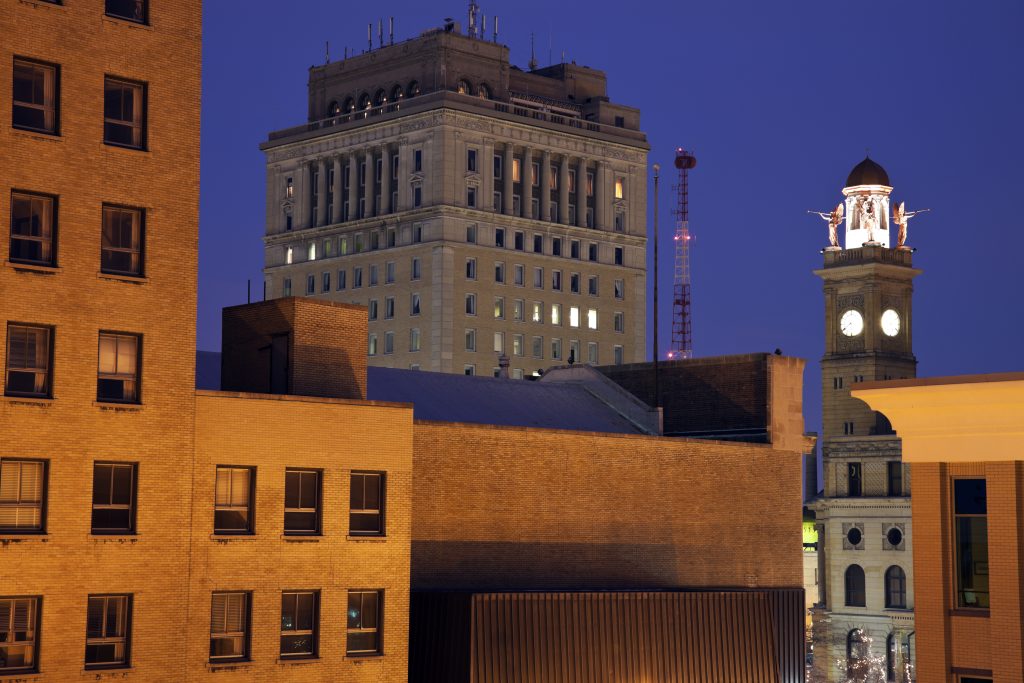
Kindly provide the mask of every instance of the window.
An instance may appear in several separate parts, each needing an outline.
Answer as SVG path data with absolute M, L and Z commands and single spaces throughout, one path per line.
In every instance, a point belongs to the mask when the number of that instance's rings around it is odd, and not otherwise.
M 140 401 L 139 376 L 141 338 L 136 335 L 101 332 L 99 336 L 99 360 L 98 367 L 97 400 L 103 402 L 116 402 L 135 403 Z
M 588 279 L 588 294 L 592 296 L 598 296 L 599 292 L 598 281 L 598 276 L 590 276 Z
M 574 294 L 580 294 L 580 273 L 570 273 L 569 278 L 569 291 Z
M 614 295 L 616 299 L 624 299 L 624 280 L 614 280 Z
M 594 330 L 598 330 L 598 313 L 596 309 L 588 309 L 587 314 L 587 325 L 588 329 Z
M 281 613 L 280 656 L 284 658 L 315 658 L 318 654 L 319 591 L 282 592 Z
M 543 358 L 543 337 L 537 336 L 532 337 L 532 356 L 535 358 Z
M 345 290 L 347 285 L 346 270 L 339 270 L 337 273 L 337 285 L 336 283 L 337 290 Z
M 514 357 L 515 356 L 524 356 L 524 336 L 521 334 L 514 334 L 512 347 Z
M 421 279 L 421 263 L 420 259 L 414 257 L 411 261 L 411 274 L 410 279 L 414 281 Z
M 467 258 L 465 270 L 467 279 L 474 280 L 476 279 L 476 258 Z
M 416 316 L 420 315 L 421 303 L 420 294 L 416 293 L 412 293 L 410 299 L 410 316 Z
M 902 463 L 898 461 L 887 463 L 887 471 L 888 495 L 894 497 L 903 495 L 902 488 Z
M 370 333 L 368 339 L 368 355 L 373 356 L 377 355 L 378 349 L 378 337 L 376 333 Z
M 551 338 L 551 356 L 552 360 L 560 360 L 562 356 L 562 344 L 561 340 L 556 338 Z
M 308 274 L 306 281 L 306 295 L 313 295 L 315 292 L 316 279 L 314 274 Z
M 590 243 L 588 246 L 588 260 L 592 262 L 598 261 L 598 245 L 595 243 Z
M 139 23 L 147 23 L 148 0 L 106 0 L 105 5 L 105 12 L 107 16 L 114 17 Z
M 384 354 L 390 354 L 394 352 L 394 331 L 386 331 L 384 338 Z
M 588 342 L 588 362 L 593 365 L 598 364 L 598 342 Z
M 467 149 L 467 172 L 477 172 L 477 150 L 473 149 Z
M 384 495 L 385 487 L 384 474 L 379 472 L 352 472 L 350 480 L 350 522 L 349 533 L 353 535 L 384 535 Z
M 616 211 L 614 215 L 614 227 L 615 231 L 620 232 L 624 231 L 625 225 L 625 213 L 621 211 Z
M 379 303 L 377 299 L 372 299 L 368 301 L 368 321 L 376 321 L 378 318 Z
M 523 264 L 514 264 L 514 286 L 524 286 L 525 274 L 525 270 Z
M 859 565 L 853 564 L 848 567 L 845 573 L 845 606 L 865 607 L 865 576 L 864 571 Z
M 544 269 L 541 267 L 535 267 L 534 270 L 533 286 L 539 289 L 543 289 L 544 283 Z
M 362 267 L 354 267 L 353 270 L 353 289 L 357 289 L 362 287 L 362 279 L 363 271 Z
M 85 666 L 89 669 L 97 669 L 127 666 L 129 662 L 129 637 L 132 600 L 130 595 L 90 595 L 88 599 L 87 609 Z
M 906 574 L 902 568 L 894 565 L 888 568 L 885 574 L 885 604 L 886 608 L 906 609 Z
M 862 467 L 861 463 L 851 463 L 847 463 L 848 477 L 848 496 L 853 497 L 859 497 L 863 495 L 862 490 Z
M 292 294 L 292 283 L 291 278 L 284 278 L 282 285 L 282 297 L 290 297 Z
M 623 348 L 620 344 L 613 347 L 613 361 L 615 365 L 619 365 L 623 364 L 624 360 L 623 355 Z
M 615 178 L 614 193 L 614 199 L 624 199 L 624 195 L 625 193 L 624 188 L 625 182 L 624 177 L 619 176 Z
M 579 240 L 570 240 L 570 257 L 577 260 L 581 258 L 581 246 Z
M 135 508 L 136 466 L 130 463 L 106 463 L 96 462 L 94 466 L 92 502 L 92 517 L 91 528 L 93 534 L 135 534 Z
M 384 301 L 385 305 L 384 318 L 387 319 L 393 319 L 395 314 L 395 297 L 385 297 Z
M 561 310 L 562 306 L 558 303 L 551 303 L 551 324 L 557 326 L 561 326 Z
M 543 253 L 543 235 L 535 234 L 533 237 L 533 253 Z
M 504 353 L 505 349 L 504 338 L 504 332 L 494 332 L 494 341 L 493 348 L 494 352 L 499 353 Z
M 500 212 L 502 209 L 502 192 L 495 190 L 492 195 L 492 204 L 494 212 Z
M 495 246 L 505 248 L 505 230 L 502 228 L 495 228 Z
M 594 172 L 588 171 L 586 174 L 586 196 L 594 196 Z
M 146 142 L 145 136 L 146 114 L 146 86 L 141 83 L 114 78 L 107 76 L 105 80 L 104 101 L 104 143 L 144 150 Z
M 289 535 L 315 535 L 320 533 L 321 510 L 320 506 L 321 494 L 321 473 L 316 470 L 286 469 L 285 473 L 284 512 L 284 534 Z
M 355 253 L 359 253 L 364 251 L 364 233 L 356 233 L 354 236 L 354 249 Z
M 495 283 L 505 283 L 505 264 L 502 262 L 495 262 Z
M 498 154 L 493 154 L 493 176 L 496 181 L 502 179 L 503 164 L 503 160 L 502 156 Z
M 850 680 L 866 680 L 872 665 L 870 658 L 870 640 L 862 629 L 852 629 L 847 636 L 847 675 Z
M 13 67 L 13 85 L 12 124 L 15 128 L 59 135 L 59 66 L 16 58 Z
M 532 186 L 536 187 L 540 187 L 540 164 L 537 162 L 531 162 Z
M 348 598 L 349 602 L 348 607 L 347 639 L 346 654 L 350 656 L 380 654 L 382 650 L 381 634 L 380 624 L 382 613 L 383 591 L 349 591 Z
M 387 262 L 385 265 L 385 283 L 390 284 L 395 282 L 396 272 L 396 266 L 395 262 Z
M 472 225 L 466 227 L 466 243 L 477 243 L 477 225 Z
M 3 459 L 0 462 L 0 530 L 4 533 L 45 533 L 46 471 L 46 462 L 38 460 L 25 460 Z M 3 638 L 0 634 L 0 647 L 3 647 Z M 3 658 L 0 658 L 0 671 L 2 671 Z M 5 625 L 0 616 L 0 628 Z
M 210 648 L 210 661 L 239 660 L 247 660 L 249 656 L 250 593 L 246 592 L 220 592 L 212 594 Z
M 370 249 L 371 251 L 380 249 L 380 233 L 377 231 L 372 231 L 369 233 L 370 239 Z
M 40 597 L 35 597 L 0 598 L 0 674 L 19 673 L 29 673 L 38 670 L 38 656 L 40 612 Z
M 504 319 L 505 314 L 504 309 L 504 297 L 495 297 L 494 304 L 494 319 Z
M 540 216 L 540 200 L 536 197 L 531 200 L 531 217 L 536 220 L 539 220 Z
M 543 303 L 534 301 L 532 305 L 531 321 L 535 323 L 543 323 Z
M 52 196 L 11 191 L 11 213 L 9 258 L 13 262 L 50 266 L 56 266 L 56 254 L 57 198 Z
M 552 291 L 562 291 L 562 272 L 559 270 L 552 270 Z
M 413 185 L 413 204 L 414 208 L 422 207 L 422 189 L 421 185 L 417 183 Z
M 525 237 L 523 231 L 516 231 L 514 234 L 514 249 L 518 251 L 524 251 L 525 247 Z
M 293 247 L 290 246 L 286 248 L 285 257 L 285 263 L 289 265 L 293 263 L 294 256 L 294 252 Z
M 416 173 L 422 172 L 422 149 L 417 149 L 413 151 L 413 172 Z
M 477 204 L 476 198 L 477 196 L 477 188 L 472 186 L 467 188 L 467 197 L 466 204 L 468 208 L 476 208 Z
M 613 317 L 614 321 L 614 331 L 620 333 L 624 332 L 624 312 L 615 312 Z
M 953 479 L 956 573 L 958 606 L 964 608 L 989 608 L 989 584 L 987 522 L 987 500 L 986 479 Z
M 410 328 L 410 344 L 409 348 L 410 352 L 416 352 L 420 350 L 421 346 L 421 339 L 420 330 L 417 328 Z
M 518 299 L 513 301 L 513 320 L 516 322 L 524 322 L 524 301 Z
M 465 351 L 476 351 L 476 331 L 472 329 L 467 329 L 465 332 Z
M 47 327 L 37 327 L 8 324 L 8 331 L 5 392 L 7 395 L 49 398 L 51 394 L 51 379 L 52 351 L 51 347 L 52 329 Z
M 623 247 L 615 247 L 614 252 L 614 265 L 623 265 L 624 260 Z
M 369 267 L 369 286 L 372 287 L 378 285 L 378 266 L 374 264 Z
M 579 307 L 573 306 L 569 310 L 569 323 L 570 327 L 577 328 L 580 326 L 580 311 Z
M 569 347 L 569 358 L 570 364 L 580 361 L 580 344 L 579 340 L 572 339 L 574 340 L 570 340 Z
M 512 170 L 513 180 L 514 183 L 518 183 L 521 182 L 521 167 L 522 161 L 518 158 L 513 158 Z
M 475 294 L 466 294 L 465 303 L 465 311 L 467 315 L 476 315 L 476 298 Z
M 331 272 L 323 272 L 322 275 L 322 279 L 321 292 L 330 292 L 331 276 Z
M 218 534 L 244 534 L 253 532 L 253 508 L 255 469 L 250 467 L 240 467 L 218 466 L 216 470 L 214 531 Z

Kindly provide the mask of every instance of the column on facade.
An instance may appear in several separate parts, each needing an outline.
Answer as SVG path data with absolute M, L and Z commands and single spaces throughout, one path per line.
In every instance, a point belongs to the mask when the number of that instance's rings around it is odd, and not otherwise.
M 297 193 L 301 202 L 300 225 L 306 227 L 313 227 L 313 218 L 311 210 L 311 175 L 309 163 L 302 162 L 300 173 L 300 184 Z
M 316 191 L 318 200 L 317 207 L 316 224 L 319 226 L 325 225 L 327 221 L 326 211 L 327 205 L 326 196 L 327 188 L 327 169 L 326 160 L 322 158 L 317 161 L 318 174 Z
M 578 227 L 586 227 L 587 193 L 587 163 L 585 157 L 580 157 L 578 161 L 576 185 L 576 223 Z
M 606 226 L 606 218 L 605 203 L 607 200 L 604 179 L 605 171 L 603 162 L 597 161 L 595 166 L 594 177 L 594 227 L 598 229 L 604 229 Z
M 521 216 L 525 218 L 532 218 L 532 192 L 533 182 L 532 159 L 532 150 L 528 147 L 524 147 L 523 152 L 523 157 L 521 165 L 521 184 L 522 188 L 521 209 Z
M 513 215 L 513 194 L 514 190 L 513 179 L 514 153 L 514 145 L 510 142 L 505 145 L 503 168 L 503 214 L 508 215 Z
M 494 191 L 494 142 L 491 140 L 485 140 L 483 146 L 482 159 L 478 161 L 478 166 L 481 170 L 482 184 L 481 182 L 483 196 L 478 199 L 478 207 L 483 208 L 490 207 L 495 211 L 501 211 L 501 206 L 495 206 L 493 201 Z
M 398 156 L 398 172 L 397 189 L 398 193 L 397 200 L 396 211 L 403 211 L 408 210 L 411 206 L 409 175 L 410 170 L 409 166 L 411 154 L 407 140 L 400 138 L 396 152 Z
M 342 195 L 342 172 L 343 166 L 342 157 L 339 155 L 333 158 L 332 162 L 334 175 L 331 190 L 333 199 L 332 204 L 332 215 L 329 220 L 333 224 L 342 222 L 342 212 L 344 199 Z
M 374 153 L 373 148 L 369 148 L 364 151 L 364 161 L 365 165 L 364 178 L 364 201 L 365 205 L 364 212 L 364 217 L 371 217 L 375 215 L 374 208 L 375 182 L 375 172 Z
M 558 209 L 558 217 L 561 224 L 569 224 L 569 156 L 563 155 L 559 166 Z
M 382 146 L 382 165 L 381 188 L 381 203 L 378 209 L 378 214 L 387 214 L 395 209 L 391 205 L 391 153 L 388 145 Z
M 540 216 L 543 221 L 551 221 L 550 202 L 550 193 L 551 176 L 550 165 L 551 157 L 548 149 L 542 152 L 541 162 L 540 203 Z
M 347 218 L 349 220 L 355 220 L 358 215 L 358 172 L 359 156 L 356 152 L 348 153 L 348 172 L 349 188 L 348 192 L 349 212 Z

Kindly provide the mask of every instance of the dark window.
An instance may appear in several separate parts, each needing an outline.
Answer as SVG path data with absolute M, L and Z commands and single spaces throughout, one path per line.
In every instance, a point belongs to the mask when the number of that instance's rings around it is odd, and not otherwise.
M 281 617 L 280 656 L 290 658 L 316 658 L 318 653 L 318 616 L 319 591 L 303 591 L 299 592 L 282 592 Z
M 902 463 L 898 461 L 887 463 L 887 469 L 888 495 L 894 497 L 903 495 L 902 488 Z
M 59 66 L 15 58 L 13 69 L 13 86 L 12 125 L 16 128 L 59 135 Z
M 380 626 L 382 611 L 383 591 L 349 591 L 348 619 L 347 624 L 347 644 L 346 651 L 348 655 L 367 655 L 378 654 L 382 652 L 381 632 Z
M 105 14 L 109 16 L 139 23 L 148 23 L 148 0 L 106 0 L 106 5 Z
M 552 238 L 551 244 L 553 256 L 561 256 L 562 250 L 562 242 L 561 238 Z
M 323 272 L 322 275 L 321 292 L 330 292 L 331 276 L 330 272 Z
M 414 207 L 420 207 L 422 204 L 422 190 L 421 186 L 417 184 L 413 188 L 413 203 Z
M 862 467 L 861 463 L 848 463 L 848 496 L 853 497 L 858 497 L 862 496 Z
M 11 213 L 9 258 L 13 262 L 50 266 L 56 266 L 57 198 L 52 196 L 11 191 Z
M 861 681 L 866 679 L 872 665 L 869 654 L 870 648 L 870 641 L 864 632 L 860 628 L 849 631 L 847 638 L 847 676 L 852 680 Z
M 503 161 L 502 156 L 498 154 L 494 154 L 493 159 L 493 175 L 495 180 L 499 180 L 502 179 Z
M 863 535 L 861 531 L 858 527 L 855 526 L 848 529 L 846 537 L 849 544 L 855 547 L 860 545 L 863 539 Z
M 894 565 L 888 568 L 885 574 L 885 606 L 888 608 L 895 608 L 902 609 L 906 608 L 906 574 L 902 568 Z
M 101 251 L 101 270 L 106 273 L 141 276 L 143 272 L 144 212 L 138 209 L 110 206 L 103 206 L 103 217 Z
M 5 394 L 9 395 L 47 398 L 51 396 L 52 338 L 52 329 L 47 327 L 38 327 L 8 324 Z
M 422 172 L 422 150 L 416 149 L 413 153 L 413 172 Z
M 985 479 L 955 479 L 953 483 L 955 528 L 955 547 L 958 607 L 989 609 L 989 582 L 987 520 L 987 492 Z
M 282 297 L 290 297 L 292 294 L 292 282 L 290 278 L 284 278 L 282 286 Z
M 0 674 L 30 673 L 38 670 L 38 659 L 40 612 L 41 597 L 0 598 Z
M 886 533 L 886 539 L 890 545 L 896 548 L 903 542 L 903 534 L 900 528 L 896 527 L 891 527 Z
M 615 127 L 623 128 L 624 126 L 624 117 L 622 116 L 615 116 L 614 123 Z
M 543 235 L 534 235 L 533 240 L 533 253 L 543 253 Z
M 129 638 L 132 600 L 130 595 L 98 595 L 88 597 L 87 616 L 87 634 L 85 660 L 86 668 L 95 669 L 123 667 L 129 665 Z
M 467 190 L 467 208 L 476 208 L 476 187 L 468 187 Z
M 468 149 L 467 152 L 467 171 L 472 172 L 477 172 L 477 151 L 474 149 Z
M 290 469 L 285 471 L 285 507 L 284 530 L 286 534 L 305 535 L 314 535 L 320 533 L 321 505 L 321 479 L 320 472 L 315 470 L 304 470 Z
M 306 291 L 306 295 L 313 295 L 315 292 L 315 285 L 316 283 L 314 274 L 307 274 Z
M 0 530 L 4 533 L 41 533 L 45 532 L 46 462 L 39 460 L 27 460 L 1 459 L 0 464 Z M 0 618 L 0 628 L 4 624 Z M 0 646 L 3 639 L 0 635 Z
M 146 143 L 146 84 L 109 77 L 105 77 L 104 103 L 104 143 L 144 150 Z
M 891 633 L 887 636 L 886 643 L 886 682 L 896 682 L 896 666 L 898 642 L 895 634 Z
M 505 230 L 502 228 L 495 228 L 495 247 L 505 247 Z
M 854 564 L 849 566 L 845 573 L 845 606 L 865 607 L 865 577 L 864 570 L 858 565 Z
M 99 333 L 99 353 L 97 395 L 97 400 L 104 402 L 115 402 L 136 403 L 140 401 L 139 373 L 141 350 L 141 337 L 137 335 L 103 332 Z
M 588 244 L 588 260 L 595 262 L 598 260 L 598 245 L 594 243 Z
M 350 534 L 373 535 L 384 535 L 384 477 L 383 473 L 357 472 L 352 472 L 350 488 Z
M 624 260 L 623 251 L 623 247 L 615 247 L 614 254 L 614 265 L 623 265 L 623 258 Z
M 218 466 L 216 470 L 214 532 L 220 534 L 253 533 L 254 468 Z
M 524 233 L 520 231 L 516 231 L 514 234 L 514 248 L 519 251 L 523 251 L 525 247 L 524 240 Z
M 477 239 L 477 226 L 473 225 L 466 227 L 466 243 L 476 243 Z
M 570 257 L 574 259 L 581 259 L 581 253 L 580 242 L 577 240 L 570 240 Z
M 136 467 L 130 463 L 94 463 L 94 472 L 92 506 L 92 534 L 133 534 L 135 529 L 135 513 Z
M 249 650 L 250 594 L 246 592 L 224 592 L 212 594 L 210 644 L 210 661 L 245 660 L 249 659 Z

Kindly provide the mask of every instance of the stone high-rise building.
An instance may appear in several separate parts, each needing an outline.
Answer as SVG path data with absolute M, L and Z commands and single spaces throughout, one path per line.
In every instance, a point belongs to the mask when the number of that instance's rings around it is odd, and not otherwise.
M 310 69 L 308 123 L 272 133 L 262 147 L 267 156 L 265 284 L 267 298 L 308 295 L 369 306 L 368 351 L 371 365 L 473 374 L 496 373 L 501 353 L 510 357 L 510 374 L 515 378 L 569 360 L 605 365 L 638 361 L 645 358 L 646 232 L 646 136 L 640 131 L 639 110 L 609 101 L 604 72 L 568 63 L 525 71 L 509 63 L 509 48 L 451 24 L 414 38 Z
M 912 348 L 912 279 L 921 273 L 912 267 L 912 250 L 902 243 L 889 247 L 891 184 L 884 168 L 867 158 L 852 170 L 842 191 L 846 202 L 833 213 L 832 246 L 824 248 L 824 267 L 814 272 L 825 282 L 825 351 L 822 361 L 823 418 L 822 447 L 824 494 L 810 505 L 817 515 L 820 602 L 815 614 L 815 681 L 865 680 L 868 668 L 886 669 L 886 680 L 899 680 L 914 659 L 913 578 L 909 471 L 901 459 L 901 444 L 885 417 L 849 394 L 853 383 L 915 377 L 916 363 Z M 846 218 L 844 247 L 838 246 L 839 219 Z

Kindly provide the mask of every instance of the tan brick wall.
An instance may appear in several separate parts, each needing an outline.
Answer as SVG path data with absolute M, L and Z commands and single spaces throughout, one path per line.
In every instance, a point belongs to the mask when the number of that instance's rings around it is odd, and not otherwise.
M 758 445 L 486 426 L 417 422 L 415 428 L 413 515 L 413 588 L 641 588 L 689 586 L 802 586 L 800 454 Z
M 185 630 L 188 523 L 189 462 L 192 445 L 198 203 L 201 3 L 197 0 L 153 4 L 149 27 L 104 17 L 103 0 L 78 0 L 60 5 L 26 1 L 0 3 L 0 92 L 5 93 L 0 132 L 0 214 L 7 235 L 11 188 L 59 195 L 58 269 L 43 273 L 6 265 L 7 239 L 0 265 L 0 319 L 55 326 L 53 401 L 34 402 L 0 398 L 0 456 L 49 459 L 47 534 L 0 540 L 0 589 L 4 595 L 42 595 L 40 681 L 95 680 L 83 672 L 87 594 L 125 592 L 134 594 L 132 663 L 147 681 L 181 681 L 179 634 Z M 39 135 L 11 128 L 12 63 L 14 55 L 60 64 L 60 136 Z M 137 536 L 95 537 L 90 535 L 92 466 L 97 459 L 138 462 Z M 142 405 L 136 409 L 112 410 L 95 404 L 99 329 L 143 334 Z M 130 281 L 100 276 L 101 205 L 106 202 L 146 208 L 145 280 Z M 102 144 L 104 74 L 148 82 L 148 151 L 122 149 Z M 6 332 L 0 332 L 0 358 L 6 358 Z
M 204 680 L 214 670 L 218 681 L 398 681 L 407 678 L 408 616 L 413 433 L 411 406 L 339 400 L 202 392 L 196 397 L 196 456 L 192 505 L 192 563 L 190 569 L 190 609 L 187 656 L 189 680 Z M 208 664 L 211 591 L 252 590 L 253 619 L 252 662 L 229 666 Z M 255 534 L 245 536 L 213 536 L 215 470 L 218 464 L 256 467 Z M 314 662 L 279 662 L 281 591 L 320 589 L 321 593 L 320 658 Z M 323 534 L 312 541 L 307 537 L 283 537 L 285 467 L 320 469 L 323 473 Z M 348 589 L 384 589 L 383 657 L 349 658 L 345 656 L 347 597 Z M 348 539 L 349 475 L 352 470 L 386 471 L 386 538 Z

